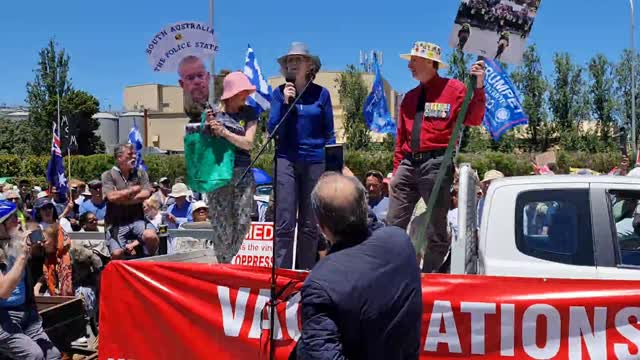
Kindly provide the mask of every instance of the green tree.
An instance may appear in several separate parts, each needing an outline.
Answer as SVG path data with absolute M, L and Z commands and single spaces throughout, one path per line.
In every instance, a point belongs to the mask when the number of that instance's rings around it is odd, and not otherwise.
M 57 44 L 51 39 L 47 46 L 39 51 L 38 67 L 36 68 L 34 82 L 27 82 L 27 102 L 30 107 L 30 119 L 24 125 L 23 130 L 27 132 L 31 138 L 30 144 L 30 153 L 37 154 L 47 154 L 50 150 L 52 122 L 57 122 L 58 116 L 58 99 L 60 104 L 60 117 L 69 121 L 59 130 L 62 142 L 62 149 L 65 153 L 72 134 L 76 136 L 78 154 L 87 155 L 104 152 L 104 144 L 95 132 L 99 127 L 99 122 L 91 118 L 99 109 L 99 102 L 95 97 L 84 91 L 77 90 L 73 88 L 69 74 L 70 58 L 64 49 L 59 49 Z
M 29 143 L 34 154 L 46 154 L 50 149 L 52 122 L 57 120 L 57 103 L 58 97 L 63 98 L 71 92 L 72 88 L 69 76 L 69 58 L 64 49 L 57 49 L 57 45 L 52 38 L 46 47 L 40 50 L 39 55 L 38 66 L 35 70 L 34 82 L 27 82 L 27 102 L 30 108 L 30 123 L 32 130 L 30 134 L 32 140 Z
M 461 81 L 466 84 L 469 82 L 470 76 L 470 68 L 473 60 L 473 56 L 469 54 L 463 54 L 458 51 L 453 50 L 447 58 L 449 64 L 449 68 L 447 74 L 448 77 L 457 79 Z
M 370 131 L 366 125 L 363 114 L 363 110 L 364 104 L 368 95 L 368 91 L 362 78 L 362 73 L 353 65 L 348 65 L 346 69 L 336 80 L 338 87 L 344 114 L 344 128 L 346 141 L 350 150 L 355 150 L 364 149 L 368 147 L 370 140 Z
M 486 151 L 491 148 L 492 140 L 489 134 L 483 126 L 478 127 L 468 127 L 464 128 L 463 138 L 460 149 L 460 152 L 467 153 L 477 153 L 481 152 Z
M 613 67 L 604 54 L 598 54 L 590 60 L 588 67 L 590 80 L 591 108 L 592 117 L 597 120 L 601 139 L 604 144 L 611 144 L 613 134 L 615 102 L 613 96 L 614 84 Z
M 0 154 L 6 155 L 13 154 L 19 154 L 24 156 L 32 154 L 30 144 L 32 140 L 29 135 L 33 132 L 28 120 L 17 121 L 4 118 L 0 118 Z
M 231 70 L 227 69 L 221 69 L 218 74 L 214 76 L 214 87 L 215 85 L 214 93 L 215 91 L 214 98 L 215 102 L 218 102 L 223 92 L 223 85 L 224 79 L 228 74 L 232 72 Z
M 582 67 L 572 63 L 571 56 L 567 53 L 556 53 L 553 60 L 554 66 L 554 76 L 553 85 L 550 90 L 549 99 L 550 107 L 553 117 L 561 132 L 572 131 L 576 131 L 576 123 L 584 119 L 588 112 L 588 104 L 582 71 Z
M 99 101 L 93 96 L 85 91 L 75 90 L 71 90 L 69 94 L 64 99 L 64 103 L 62 113 L 66 115 L 72 129 L 69 130 L 67 136 L 63 136 L 63 148 L 67 148 L 71 134 L 75 135 L 77 143 L 77 151 L 74 152 L 81 155 L 90 155 L 105 152 L 105 145 L 98 135 L 95 134 L 99 127 L 99 121 L 91 118 L 93 115 L 99 111 Z
M 631 130 L 632 116 L 632 85 L 631 81 L 632 65 L 632 55 L 631 51 L 627 49 L 622 54 L 619 61 L 615 67 L 615 84 L 614 89 L 615 97 L 621 100 L 617 104 L 617 111 L 620 115 L 620 124 L 624 126 Z M 640 55 L 636 55 L 635 60 L 636 95 L 636 109 L 640 110 L 640 66 L 638 66 L 640 62 Z M 630 130 L 628 134 L 632 134 Z
M 447 77 L 454 78 L 468 84 L 470 77 L 470 69 L 473 58 L 473 56 L 469 54 L 464 54 L 454 50 L 447 57 L 449 68 L 447 72 Z M 466 127 L 463 132 L 460 147 L 461 151 L 482 151 L 488 149 L 490 142 L 488 135 L 489 134 L 483 133 L 483 129 L 472 127 Z
M 523 57 L 523 63 L 510 75 L 513 82 L 523 96 L 523 107 L 525 112 L 529 118 L 528 124 L 525 128 L 527 139 L 527 150 L 531 152 L 544 151 L 550 146 L 550 138 L 551 132 L 547 122 L 546 99 L 546 95 L 548 86 L 543 74 L 540 57 L 535 44 L 531 44 L 526 50 Z

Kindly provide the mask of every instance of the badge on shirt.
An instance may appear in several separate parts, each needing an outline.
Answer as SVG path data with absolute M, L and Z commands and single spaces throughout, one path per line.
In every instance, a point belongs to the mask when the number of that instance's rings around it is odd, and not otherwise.
M 431 103 L 427 102 L 425 105 L 425 117 L 439 118 L 444 119 L 449 118 L 450 114 L 451 106 L 450 104 L 436 103 Z

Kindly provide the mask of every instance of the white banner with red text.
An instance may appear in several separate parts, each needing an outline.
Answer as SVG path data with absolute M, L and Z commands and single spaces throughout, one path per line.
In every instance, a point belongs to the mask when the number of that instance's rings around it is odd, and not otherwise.
M 250 229 L 245 238 L 237 255 L 233 257 L 231 263 L 237 265 L 241 265 L 259 267 L 271 267 L 272 255 L 272 248 L 274 232 L 274 227 L 272 222 L 252 222 Z

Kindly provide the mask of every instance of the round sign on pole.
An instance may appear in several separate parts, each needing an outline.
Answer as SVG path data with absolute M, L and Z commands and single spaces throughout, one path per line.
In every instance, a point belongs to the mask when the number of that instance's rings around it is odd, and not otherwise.
M 208 25 L 196 22 L 180 22 L 163 27 L 147 45 L 146 50 L 151 68 L 156 72 L 177 72 L 180 61 L 188 56 L 196 56 L 204 61 L 213 57 L 218 52 L 218 46 L 213 29 Z

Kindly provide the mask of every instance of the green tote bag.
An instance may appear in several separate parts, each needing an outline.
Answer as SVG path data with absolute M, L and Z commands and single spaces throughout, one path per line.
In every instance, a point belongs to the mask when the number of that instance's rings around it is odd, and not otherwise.
M 205 115 L 203 112 L 200 125 L 196 125 L 198 131 L 187 132 L 184 138 L 184 146 L 187 177 L 188 184 L 192 190 L 202 193 L 208 193 L 229 184 L 233 176 L 234 163 L 235 159 L 235 146 L 225 139 L 213 136 L 206 132 L 204 127 Z

